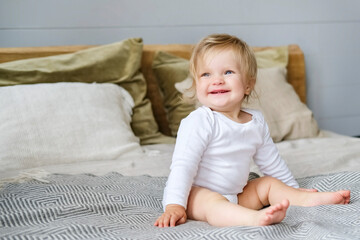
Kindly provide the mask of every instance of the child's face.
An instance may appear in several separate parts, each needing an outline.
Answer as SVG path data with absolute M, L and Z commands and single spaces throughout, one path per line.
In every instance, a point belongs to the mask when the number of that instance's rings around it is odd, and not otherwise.
M 242 102 L 245 94 L 250 94 L 250 88 L 246 83 L 245 75 L 241 70 L 240 64 L 234 53 L 231 49 L 226 49 L 222 51 L 212 52 L 199 61 L 197 65 L 196 76 L 196 92 L 198 100 L 204 105 L 216 111 L 222 112 L 235 111 L 240 111 Z

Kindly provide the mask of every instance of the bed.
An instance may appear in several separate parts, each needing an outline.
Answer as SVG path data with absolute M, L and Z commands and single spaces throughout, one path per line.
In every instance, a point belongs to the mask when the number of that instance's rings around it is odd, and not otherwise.
M 347 205 L 330 205 L 304 208 L 291 206 L 285 219 L 279 224 L 263 227 L 213 227 L 204 222 L 189 220 L 184 224 L 174 228 L 157 228 L 153 226 L 155 220 L 162 212 L 162 192 L 166 182 L 179 123 L 196 105 L 185 102 L 181 97 L 188 84 L 188 61 L 193 45 L 172 44 L 168 45 L 144 45 L 141 38 L 131 38 L 119 42 L 98 46 L 65 46 L 18 48 L 0 48 L 0 239 L 360 239 L 360 139 L 337 134 L 319 128 L 310 109 L 306 105 L 306 87 L 304 54 L 298 45 L 271 47 L 254 47 L 259 69 L 256 91 L 257 95 L 248 102 L 246 106 L 261 110 L 268 122 L 272 137 L 284 159 L 302 187 L 328 191 L 351 189 L 351 203 Z M 261 175 L 256 166 L 252 165 L 250 179 Z

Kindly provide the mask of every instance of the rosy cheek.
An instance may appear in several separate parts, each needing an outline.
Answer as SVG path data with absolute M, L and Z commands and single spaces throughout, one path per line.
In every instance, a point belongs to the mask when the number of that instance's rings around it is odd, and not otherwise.
M 197 89 L 196 94 L 198 99 L 200 100 L 204 98 L 205 96 L 206 98 L 206 91 L 204 89 L 198 88 Z
M 196 94 L 198 98 L 202 96 L 201 91 L 201 89 L 197 88 L 196 90 Z

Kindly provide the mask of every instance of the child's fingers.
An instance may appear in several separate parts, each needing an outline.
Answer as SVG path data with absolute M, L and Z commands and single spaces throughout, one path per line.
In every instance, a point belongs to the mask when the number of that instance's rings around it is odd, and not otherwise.
M 169 215 L 165 215 L 163 222 L 163 227 L 168 227 L 170 223 L 170 216 Z
M 184 216 L 180 218 L 177 222 L 178 224 L 182 224 L 186 222 L 186 217 Z
M 186 222 L 186 214 L 184 209 L 174 209 L 169 208 L 171 209 L 166 211 L 155 221 L 154 226 L 157 226 L 161 228 L 164 227 L 175 227 L 175 226 Z
M 170 223 L 170 227 L 175 227 L 177 222 L 178 222 L 179 218 L 179 217 L 175 215 L 176 216 L 172 215 L 174 216 L 171 216 Z
M 175 227 L 177 225 L 182 224 L 186 222 L 186 218 L 185 216 L 173 215 L 172 217 L 171 215 L 170 222 L 170 227 Z
M 161 228 L 166 226 L 165 220 L 165 216 L 163 215 L 162 215 L 155 221 L 154 226 L 160 227 Z

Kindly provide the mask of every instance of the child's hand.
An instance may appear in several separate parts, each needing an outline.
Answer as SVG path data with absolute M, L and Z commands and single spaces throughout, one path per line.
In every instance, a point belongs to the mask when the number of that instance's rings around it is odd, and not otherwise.
M 180 205 L 174 204 L 170 204 L 166 206 L 165 211 L 156 221 L 153 226 L 164 227 L 169 227 L 167 226 L 173 227 L 177 225 L 185 223 L 187 218 L 186 212 L 184 207 Z

